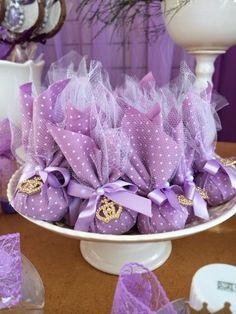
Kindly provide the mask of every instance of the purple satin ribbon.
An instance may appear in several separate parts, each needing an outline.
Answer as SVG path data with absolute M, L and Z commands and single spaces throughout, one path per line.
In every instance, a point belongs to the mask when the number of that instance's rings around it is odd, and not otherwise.
M 24 170 L 20 181 L 22 182 L 27 179 L 29 179 L 36 175 L 39 175 L 44 183 L 48 182 L 49 185 L 55 188 L 62 188 L 67 186 L 70 180 L 70 175 L 69 171 L 65 168 L 61 167 L 45 167 L 47 168 L 43 169 L 42 170 L 40 166 L 33 167 L 32 165 L 28 165 Z M 59 181 L 55 174 L 55 172 L 59 172 L 62 176 L 64 182 L 62 185 Z
M 210 159 L 212 160 L 207 161 L 203 169 L 208 172 L 208 173 L 212 175 L 216 175 L 220 169 L 223 169 L 227 174 L 230 180 L 231 184 L 234 189 L 236 189 L 236 171 L 233 169 L 229 167 L 222 164 L 219 160 L 215 159 Z
M 207 220 L 209 219 L 209 213 L 208 215 L 207 205 L 198 192 L 194 183 L 190 179 L 186 179 L 184 183 L 184 187 L 185 195 L 189 200 L 193 201 L 193 205 L 194 213 L 197 217 Z M 182 206 L 179 202 L 176 194 L 173 190 L 174 186 L 170 187 L 166 187 L 159 189 L 157 189 L 148 194 L 148 198 L 154 203 L 160 206 L 161 205 L 166 201 L 168 200 L 168 201 L 172 207 L 178 210 L 182 211 Z
M 154 203 L 160 206 L 166 201 L 168 201 L 172 207 L 178 210 L 182 211 L 182 207 L 179 203 L 176 193 L 173 191 L 173 187 L 166 187 L 162 188 L 156 189 L 148 194 L 148 198 Z
M 134 194 L 137 192 L 138 188 L 134 185 L 118 179 L 118 181 L 111 183 L 106 184 L 103 186 L 96 189 L 80 184 L 75 181 L 70 181 L 67 192 L 71 196 L 78 197 L 82 199 L 88 200 L 88 203 L 84 209 L 80 213 L 77 221 L 75 227 L 78 230 L 84 231 L 88 231 L 90 226 L 94 219 L 98 205 L 100 201 L 102 196 L 106 197 L 110 200 L 124 207 L 147 216 L 152 217 L 151 201 L 144 197 Z
M 195 184 L 192 180 L 187 178 L 184 182 L 184 190 L 186 198 L 187 198 L 193 202 L 193 209 L 195 216 L 205 220 L 209 220 L 209 215 L 207 207 L 207 203 L 205 201 L 201 196 L 197 190 L 197 188 Z

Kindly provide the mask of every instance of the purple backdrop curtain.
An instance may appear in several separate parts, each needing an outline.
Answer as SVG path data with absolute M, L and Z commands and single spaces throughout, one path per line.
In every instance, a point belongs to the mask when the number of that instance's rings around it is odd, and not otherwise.
M 130 35 L 126 32 L 125 28 L 118 33 L 114 33 L 112 28 L 108 28 L 96 37 L 95 36 L 102 25 L 98 24 L 90 27 L 81 23 L 72 12 L 68 18 L 61 32 L 53 39 L 49 41 L 42 49 L 44 53 L 47 66 L 70 51 L 75 50 L 82 55 L 86 55 L 90 58 L 100 60 L 109 73 L 113 85 L 121 84 L 125 73 L 140 78 L 145 75 L 148 71 L 153 71 L 159 85 L 163 85 L 178 74 L 180 62 L 184 59 L 193 70 L 194 68 L 195 60 L 182 49 L 174 44 L 166 32 L 158 40 L 151 44 L 146 41 L 140 28 L 136 27 L 134 31 Z M 228 99 L 231 105 L 225 108 L 220 112 L 223 128 L 219 135 L 219 140 L 230 141 L 236 141 L 236 125 L 234 120 L 236 115 L 236 88 L 234 87 L 236 75 L 236 47 L 229 50 L 227 54 L 221 57 L 217 60 L 216 69 L 214 80 L 215 88 Z

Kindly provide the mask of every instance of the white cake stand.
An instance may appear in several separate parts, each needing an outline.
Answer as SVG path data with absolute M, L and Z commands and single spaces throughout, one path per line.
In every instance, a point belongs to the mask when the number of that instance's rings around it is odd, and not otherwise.
M 218 207 L 210 209 L 210 220 L 206 222 L 196 222 L 184 228 L 186 229 L 170 232 L 146 235 L 135 234 L 125 235 L 108 235 L 84 232 L 78 231 L 46 222 L 32 219 L 21 214 L 25 219 L 45 229 L 66 237 L 81 240 L 80 244 L 80 248 L 82 255 L 87 262 L 97 269 L 104 272 L 117 275 L 122 267 L 125 263 L 134 262 L 140 263 L 149 269 L 153 270 L 159 267 L 166 262 L 170 255 L 172 250 L 171 240 L 190 236 L 209 229 L 216 226 L 230 218 L 236 214 L 236 197 L 227 203 Z M 15 184 L 20 174 L 18 170 L 9 183 L 8 188 L 8 197 L 11 202 Z
M 167 30 L 173 40 L 178 44 L 196 57 L 196 72 L 197 80 L 195 84 L 198 89 L 205 89 L 210 81 L 211 82 L 215 67 L 214 68 L 214 63 L 218 55 L 225 53 L 228 48 L 236 44 L 236 1 L 230 0 L 165 0 L 162 2 L 163 14 Z

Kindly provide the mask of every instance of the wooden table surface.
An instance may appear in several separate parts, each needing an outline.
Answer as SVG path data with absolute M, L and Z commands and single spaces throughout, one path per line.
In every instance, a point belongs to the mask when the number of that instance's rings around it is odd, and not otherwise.
M 46 297 L 45 313 L 48 314 L 106 314 L 110 313 L 115 288 L 118 278 L 98 271 L 85 262 L 81 256 L 79 248 L 79 241 L 63 237 L 49 232 L 34 225 L 17 215 L 0 215 L 0 234 L 19 232 L 21 233 L 21 242 L 23 254 L 30 259 L 39 272 L 45 285 Z M 173 250 L 170 258 L 162 267 L 155 272 L 167 292 L 169 298 L 173 300 L 182 297 L 187 297 L 188 295 L 192 277 L 197 270 L 204 265 L 211 263 L 227 263 L 236 265 L 236 215 L 226 222 L 212 229 L 193 236 L 178 240 L 173 241 Z M 218 152 L 223 156 L 229 156 L 236 155 L 236 144 L 231 144 L 221 143 L 218 147 Z

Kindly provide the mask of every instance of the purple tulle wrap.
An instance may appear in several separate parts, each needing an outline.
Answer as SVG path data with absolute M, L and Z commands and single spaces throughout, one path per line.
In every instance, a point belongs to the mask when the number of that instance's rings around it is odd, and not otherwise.
M 9 235 L 0 236 L 0 310 L 10 308 L 15 306 L 21 301 L 22 295 L 22 265 L 20 249 L 20 238 L 19 234 L 11 234 Z
M 165 313 L 172 314 L 177 314 L 172 305 L 168 299 L 164 290 L 155 275 L 147 269 L 141 265 L 137 264 L 127 264 L 121 269 L 113 303 L 112 314 L 122 314 L 126 313 L 133 314 L 158 314 L 164 307 Z
M 21 88 L 22 122 L 22 142 L 27 156 L 27 160 L 22 170 L 22 172 L 15 195 L 12 201 L 13 207 L 19 212 L 32 218 L 48 221 L 58 221 L 62 219 L 68 210 L 69 200 L 65 188 L 69 182 L 70 178 L 70 173 L 65 159 L 50 134 L 46 126 L 47 122 L 56 122 L 58 115 L 55 111 L 55 107 L 56 99 L 66 86 L 67 81 L 61 81 L 50 86 L 47 90 L 37 97 L 33 97 L 30 84 L 25 85 Z M 31 193 L 22 192 L 20 186 L 26 182 L 31 182 L 37 177 L 40 181 L 41 188 Z

